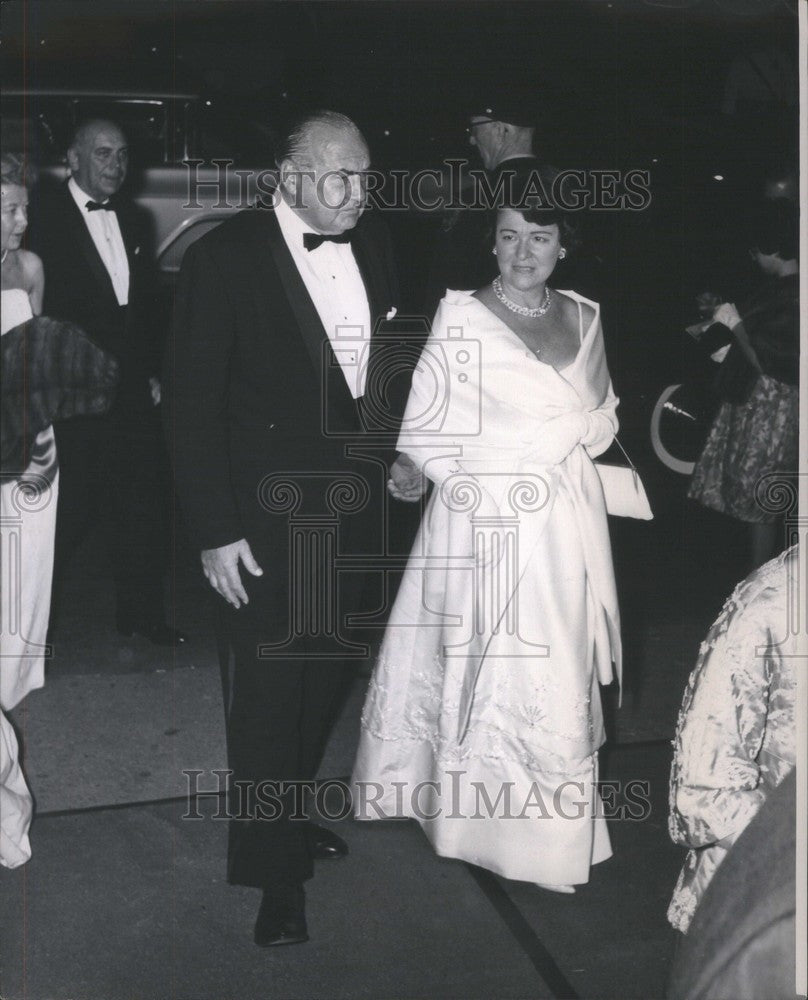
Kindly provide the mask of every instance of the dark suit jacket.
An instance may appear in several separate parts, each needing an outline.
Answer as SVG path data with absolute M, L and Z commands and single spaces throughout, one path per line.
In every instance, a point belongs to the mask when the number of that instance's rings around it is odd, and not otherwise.
M 267 561 L 286 572 L 283 555 L 287 518 L 269 514 L 259 498 L 259 485 L 272 473 L 299 473 L 304 492 L 311 492 L 311 477 L 323 472 L 338 472 L 351 468 L 344 447 L 361 431 L 358 409 L 332 353 L 322 324 L 287 247 L 272 210 L 249 210 L 238 214 L 192 245 L 184 257 L 177 290 L 174 330 L 167 354 L 164 375 L 164 416 L 179 498 L 195 540 L 201 549 L 219 547 L 246 537 L 258 561 L 267 569 Z M 396 303 L 397 292 L 390 243 L 381 221 L 366 212 L 356 229 L 352 247 L 366 287 L 374 327 Z
M 111 280 L 67 185 L 39 192 L 33 201 L 29 245 L 42 259 L 45 273 L 44 313 L 55 318 L 70 320 L 79 325 L 96 344 L 113 355 L 119 363 L 121 378 L 116 409 L 151 408 L 148 377 L 158 374 L 162 349 L 162 331 L 156 308 L 156 275 L 147 216 L 137 205 L 119 194 L 113 200 L 130 268 L 129 303 L 124 309 L 118 305 Z

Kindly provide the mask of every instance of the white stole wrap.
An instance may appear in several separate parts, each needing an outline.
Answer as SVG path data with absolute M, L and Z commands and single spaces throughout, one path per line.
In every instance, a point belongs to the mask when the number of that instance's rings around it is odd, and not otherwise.
M 478 300 L 466 292 L 449 292 L 439 307 L 431 332 L 415 370 L 397 447 L 412 458 L 436 485 L 421 531 L 439 523 L 448 533 L 439 563 L 424 564 L 424 599 L 438 601 L 448 612 L 469 607 L 468 575 L 451 568 L 473 560 L 473 525 L 518 522 L 518 574 L 497 622 L 488 617 L 474 640 L 471 654 L 458 659 L 459 674 L 450 681 L 460 702 L 459 740 L 463 737 L 468 722 L 476 681 L 486 655 L 501 655 L 500 626 L 524 573 L 548 571 L 530 562 L 538 541 L 549 525 L 558 496 L 563 493 L 574 509 L 585 559 L 588 592 L 593 606 L 591 656 L 601 684 L 621 679 L 621 646 L 618 607 L 603 491 L 592 458 L 606 450 L 617 431 L 617 402 L 607 367 L 598 305 L 570 291 L 562 293 L 594 309 L 594 316 L 582 338 L 576 361 L 560 372 L 537 359 L 521 340 Z M 450 651 L 458 636 L 444 629 L 444 648 Z M 453 516 L 436 518 L 434 507 L 445 504 Z M 498 550 L 484 554 L 488 566 L 502 557 Z M 447 677 L 454 665 L 447 658 Z

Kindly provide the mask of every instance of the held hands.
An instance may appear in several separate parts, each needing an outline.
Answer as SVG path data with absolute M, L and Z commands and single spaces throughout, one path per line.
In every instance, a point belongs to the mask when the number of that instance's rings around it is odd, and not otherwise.
M 201 551 L 201 559 L 204 575 L 215 591 L 236 609 L 249 603 L 239 572 L 239 560 L 253 576 L 263 576 L 263 571 L 254 558 L 245 538 L 236 542 L 217 548 Z
M 741 318 L 734 304 L 726 302 L 718 306 L 713 315 L 713 321 L 719 323 L 726 325 L 731 331 L 741 322 Z
M 427 489 L 427 482 L 426 478 L 410 457 L 405 454 L 400 454 L 390 469 L 390 478 L 387 484 L 387 488 L 390 495 L 399 500 L 406 502 L 417 502 Z

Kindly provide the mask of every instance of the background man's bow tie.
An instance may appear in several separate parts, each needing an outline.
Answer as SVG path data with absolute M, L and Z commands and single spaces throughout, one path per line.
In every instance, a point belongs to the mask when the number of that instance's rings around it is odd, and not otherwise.
M 91 212 L 99 210 L 110 211 L 115 211 L 115 206 L 109 202 L 103 203 L 99 203 L 92 200 L 88 200 L 85 206 L 88 212 Z
M 350 243 L 352 238 L 352 232 L 351 230 L 338 234 L 327 234 L 303 233 L 303 242 L 304 248 L 308 251 L 316 249 L 326 242 L 331 242 L 343 244 Z

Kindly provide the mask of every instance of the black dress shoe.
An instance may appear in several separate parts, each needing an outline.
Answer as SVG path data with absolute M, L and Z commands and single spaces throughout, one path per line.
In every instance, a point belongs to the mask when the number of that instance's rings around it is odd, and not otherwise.
M 348 846 L 344 840 L 330 830 L 319 826 L 313 823 L 308 823 L 306 830 L 306 835 L 310 853 L 315 860 L 327 860 L 340 858 L 346 856 L 349 852 Z
M 303 943 L 309 940 L 305 914 L 305 898 L 302 886 L 296 886 L 289 889 L 264 891 L 254 930 L 254 942 L 261 947 L 271 947 L 281 945 Z
M 177 647 L 187 642 L 187 635 L 181 631 L 173 628 L 164 622 L 159 622 L 151 624 L 135 624 L 118 620 L 117 625 L 117 630 L 120 635 L 130 638 L 136 635 L 146 638 L 155 645 Z

